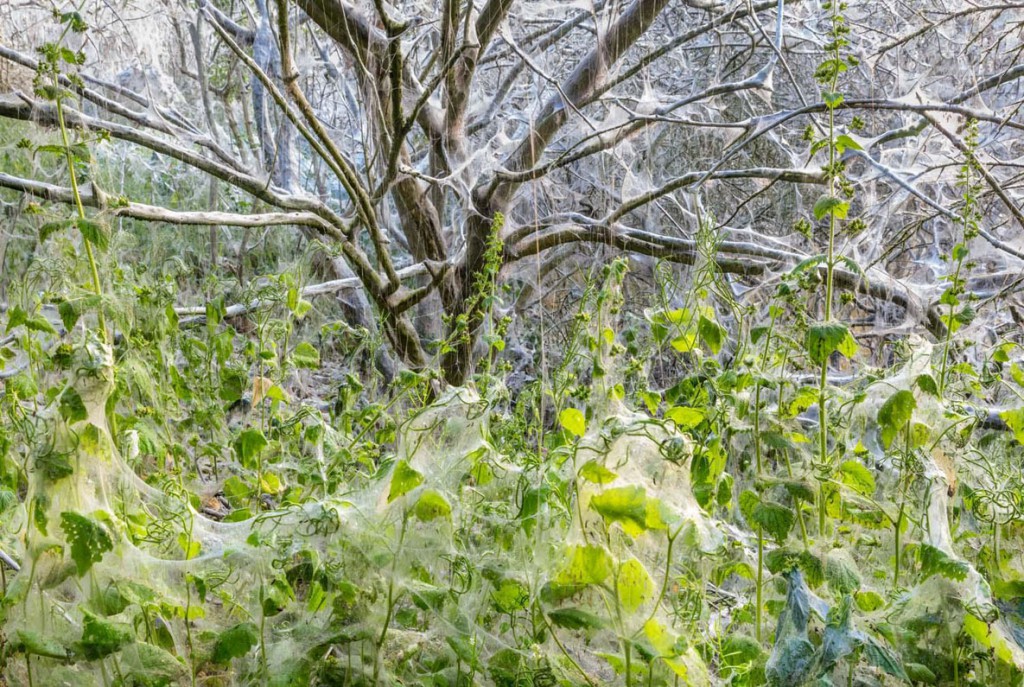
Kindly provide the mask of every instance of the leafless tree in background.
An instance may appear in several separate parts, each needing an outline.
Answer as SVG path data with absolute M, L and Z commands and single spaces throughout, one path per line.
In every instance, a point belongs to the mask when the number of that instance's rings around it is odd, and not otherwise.
M 395 355 L 413 369 L 439 364 L 448 383 L 461 384 L 473 370 L 473 337 L 437 360 L 429 351 L 442 332 L 440 310 L 449 329 L 463 315 L 476 333 L 483 313 L 465 311 L 482 272 L 490 230 L 501 213 L 505 275 L 595 255 L 592 246 L 692 264 L 701 206 L 716 218 L 721 236 L 716 261 L 739 284 L 766 286 L 787 268 L 822 251 L 820 236 L 793 231 L 821 191 L 823 154 L 811 155 L 801 133 L 827 111 L 813 77 L 827 41 L 827 12 L 811 0 L 395 0 L 202 0 L 173 4 L 86 0 L 82 11 L 92 27 L 77 108 L 69 113 L 69 123 L 180 162 L 209 178 L 208 207 L 157 207 L 131 198 L 113 203 L 120 191 L 90 186 L 87 201 L 112 217 L 186 225 L 296 228 L 337 248 L 339 285 L 359 285 L 353 316 L 383 329 Z M 847 9 L 855 64 L 844 79 L 843 122 L 864 121 L 856 149 L 843 154 L 862 231 L 843 236 L 839 251 L 864 267 L 864 274 L 839 269 L 836 283 L 871 303 L 891 303 L 895 321 L 940 331 L 937 303 L 960 204 L 955 172 L 964 159 L 963 122 L 972 117 L 980 122 L 984 221 L 973 255 L 983 264 L 969 285 L 982 299 L 1015 293 L 1024 252 L 1022 194 L 1024 2 L 851 0 Z M 7 62 L 0 116 L 54 125 L 55 108 L 33 95 L 26 73 L 37 65 L 28 42 L 50 11 L 27 0 L 8 7 L 0 63 Z M 0 186 L 57 202 L 70 202 L 71 190 L 40 179 L 0 173 Z M 153 42 L 174 46 L 162 65 L 141 57 Z M 987 318 L 989 328 L 1014 324 L 1013 305 Z

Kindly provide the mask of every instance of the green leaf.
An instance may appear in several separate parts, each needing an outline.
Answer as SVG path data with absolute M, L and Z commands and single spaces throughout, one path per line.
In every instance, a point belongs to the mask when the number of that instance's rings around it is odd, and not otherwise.
M 172 654 L 164 649 L 145 642 L 137 642 L 124 648 L 120 658 L 120 672 L 125 674 L 125 684 L 141 687 L 161 687 L 179 684 L 187 671 L 184 665 Z
M 706 413 L 705 409 L 682 406 L 675 406 L 665 411 L 665 419 L 669 420 L 676 424 L 677 428 L 682 431 L 688 431 L 696 428 L 706 418 Z
M 937 382 L 932 375 L 926 373 L 918 376 L 915 381 L 916 385 L 924 392 L 936 397 L 939 395 Z
M 256 428 L 249 428 L 241 433 L 235 443 L 235 449 L 243 466 L 250 466 L 254 464 L 259 453 L 268 446 L 268 442 L 262 431 Z
M 607 484 L 613 481 L 617 478 L 617 474 L 609 470 L 595 460 L 591 460 L 586 463 L 580 468 L 579 473 L 580 477 L 590 482 L 601 485 Z
M 70 227 L 75 225 L 75 219 L 65 219 L 67 220 L 62 220 L 44 223 L 40 228 L 38 234 L 40 243 L 44 242 L 53 235 Z
M 822 195 L 816 202 L 813 209 L 813 213 L 816 220 L 821 220 L 826 216 L 830 214 L 837 219 L 846 219 L 849 209 L 849 203 L 835 197 L 827 195 Z
M 781 637 L 777 642 L 771 656 L 766 665 L 766 676 L 771 687 L 801 687 L 811 675 L 815 663 L 816 653 L 814 646 L 807 638 L 799 636 Z
M 120 623 L 114 623 L 101 618 L 83 609 L 84 617 L 82 639 L 76 644 L 76 648 L 89 660 L 97 660 L 105 657 L 117 651 L 134 640 L 134 635 L 131 626 Z
M 525 608 L 530 600 L 530 596 L 529 589 L 522 583 L 513 579 L 504 579 L 491 594 L 492 600 L 499 611 L 508 614 Z
M 697 334 L 693 332 L 686 332 L 672 340 L 671 344 L 674 349 L 681 353 L 688 353 L 692 351 L 696 348 L 697 338 Z
M 104 224 L 85 219 L 78 219 L 74 222 L 85 240 L 94 245 L 99 251 L 105 251 L 109 246 L 110 237 L 109 230 Z
M 635 536 L 647 529 L 647 498 L 644 488 L 633 485 L 604 490 L 590 499 L 590 508 L 598 512 L 608 525 L 618 521 L 630 535 Z
M 917 663 L 905 663 L 904 666 L 909 680 L 913 683 L 921 683 L 929 685 L 934 685 L 938 683 L 938 678 L 932 670 L 923 664 Z
M 1000 413 L 999 416 L 1007 425 L 1013 433 L 1016 441 L 1021 444 L 1024 444 L 1024 407 L 1007 410 Z
M 554 579 L 555 584 L 576 589 L 595 584 L 600 584 L 606 580 L 612 571 L 612 561 L 611 557 L 605 548 L 595 545 L 571 546 L 567 560 Z
M 24 324 L 27 330 L 56 335 L 57 331 L 45 316 L 37 313 L 30 316 L 25 320 Z
M 858 142 L 848 135 L 844 134 L 841 134 L 836 137 L 836 146 L 841 155 L 846 149 L 861 151 L 865 150 Z
M 867 662 L 879 668 L 893 677 L 906 681 L 908 677 L 899 658 L 891 649 L 870 637 L 866 637 L 861 649 Z
M 586 426 L 585 416 L 581 411 L 575 408 L 565 408 L 559 415 L 559 421 L 561 426 L 567 431 L 577 437 L 581 437 L 585 434 Z
M 753 515 L 754 523 L 781 543 L 786 539 L 794 523 L 794 514 L 792 509 L 773 502 L 761 502 L 755 509 Z
M 213 662 L 224 666 L 233 659 L 245 656 L 258 642 L 259 637 L 258 629 L 253 623 L 243 622 L 228 629 L 221 633 L 217 638 L 213 648 L 212 657 Z
M 294 591 L 285 577 L 277 577 L 268 586 L 261 588 L 262 600 L 261 606 L 264 615 L 268 617 L 272 617 L 281 613 L 295 598 Z
M 51 451 L 36 456 L 34 463 L 35 469 L 42 474 L 47 482 L 56 482 L 73 474 L 74 469 L 70 462 L 68 454 L 58 453 Z
M 56 640 L 26 629 L 18 629 L 15 634 L 14 649 L 27 654 L 63 660 L 67 659 L 70 653 L 67 648 Z
M 101 561 L 105 553 L 113 549 L 113 541 L 106 528 L 97 521 L 89 517 L 73 512 L 61 512 L 61 528 L 71 546 L 71 556 L 76 566 L 78 577 L 83 576 L 96 563 Z
M 390 503 L 423 483 L 423 478 L 422 474 L 415 470 L 405 461 L 401 460 L 396 465 L 392 474 L 390 487 L 387 501 Z
M 200 541 L 192 540 L 184 533 L 180 533 L 177 538 L 179 546 L 183 552 L 186 560 L 190 560 L 197 557 L 200 553 L 201 549 Z
M 825 568 L 825 576 L 830 589 L 839 596 L 853 594 L 861 587 L 861 577 L 854 562 L 845 550 L 838 549 L 829 552 L 826 557 Z
M 966 578 L 970 568 L 968 564 L 964 561 L 950 557 L 947 553 L 938 548 L 926 543 L 920 543 L 918 550 L 918 557 L 921 564 L 921 582 L 936 574 L 954 581 L 962 581 Z
M 308 342 L 300 342 L 293 351 L 291 358 L 296 366 L 302 368 L 315 369 L 320 366 L 320 355 L 318 350 Z
M 865 612 L 872 612 L 881 608 L 885 605 L 885 601 L 883 597 L 876 592 L 868 590 L 855 592 L 854 599 L 859 609 Z
M 628 613 L 632 613 L 645 603 L 653 598 L 655 586 L 653 581 L 644 565 L 634 557 L 622 563 L 619 568 L 616 579 L 618 598 L 621 607 Z
M 427 489 L 421 494 L 413 510 L 414 516 L 425 522 L 440 518 L 449 518 L 451 514 L 451 506 L 447 500 L 441 493 L 435 490 Z
M 747 489 L 740 494 L 738 501 L 741 514 L 753 526 L 754 513 L 755 509 L 760 503 L 760 498 L 757 493 L 751 490 Z
M 65 328 L 69 331 L 74 327 L 81 315 L 81 310 L 71 301 L 65 300 L 58 303 L 58 313 Z
M 730 633 L 722 642 L 721 658 L 723 666 L 733 669 L 739 669 L 758 663 L 764 659 L 764 653 L 757 640 L 744 634 Z
M 605 621 L 599 617 L 583 610 L 576 608 L 568 608 L 553 610 L 548 612 L 548 618 L 553 625 L 571 630 L 592 629 L 604 627 Z
M 805 338 L 805 348 L 811 360 L 819 365 L 825 362 L 837 350 L 849 359 L 857 353 L 857 345 L 845 324 L 836 322 L 831 322 L 814 325 L 808 328 Z
M 916 401 L 912 393 L 906 389 L 897 392 L 886 401 L 879 410 L 877 416 L 878 423 L 882 430 L 881 435 L 882 442 L 887 449 L 897 435 L 911 419 L 916 406 Z
M 834 109 L 840 105 L 843 101 L 844 97 L 841 93 L 830 91 L 822 91 L 822 100 L 828 105 L 830 109 Z
M 860 463 L 854 460 L 850 460 L 842 463 L 839 469 L 842 482 L 859 494 L 870 497 L 874 494 L 876 488 L 875 479 L 869 470 Z
M 701 314 L 698 324 L 698 334 L 714 355 L 716 355 L 721 351 L 725 337 L 725 331 L 717 322 Z

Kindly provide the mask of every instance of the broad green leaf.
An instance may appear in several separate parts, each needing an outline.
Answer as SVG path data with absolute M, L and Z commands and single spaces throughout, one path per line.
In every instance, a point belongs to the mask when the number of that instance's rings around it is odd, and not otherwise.
M 261 451 L 268 446 L 268 442 L 262 431 L 256 428 L 249 428 L 241 433 L 235 442 L 235 448 L 241 463 L 245 466 L 250 466 L 255 464 L 256 458 Z
M 78 219 L 74 222 L 85 240 L 94 245 L 100 251 L 105 251 L 109 246 L 110 236 L 109 229 L 105 224 L 87 219 Z
M 971 612 L 964 615 L 964 630 L 982 646 L 993 651 L 997 659 L 1004 663 L 1014 665 L 1014 652 L 1010 641 L 999 627 L 986 622 L 978 618 Z
M 308 342 L 300 342 L 293 351 L 291 358 L 295 365 L 302 368 L 317 369 L 320 365 L 320 355 L 318 350 Z
M 697 340 L 697 334 L 694 332 L 687 332 L 673 339 L 671 343 L 672 347 L 677 351 L 681 353 L 687 353 L 692 351 L 696 348 Z
M 714 355 L 717 355 L 721 350 L 726 337 L 724 329 L 715 321 L 701 314 L 698 324 L 698 334 Z
M 766 676 L 771 687 L 801 687 L 811 676 L 817 656 L 814 646 L 809 640 L 801 636 L 790 635 L 779 639 L 766 665 Z
M 905 663 L 904 667 L 910 681 L 915 684 L 920 684 L 933 685 L 938 684 L 938 678 L 932 670 L 923 664 L 917 663 Z
M 760 503 L 760 498 L 757 493 L 748 489 L 741 493 L 738 500 L 738 504 L 742 515 L 753 527 L 754 513 L 756 508 Z
M 754 510 L 753 519 L 755 524 L 781 543 L 786 539 L 794 523 L 794 514 L 792 509 L 773 502 L 761 502 Z
M 924 392 L 936 397 L 939 395 L 937 382 L 933 376 L 926 373 L 918 376 L 915 381 L 916 385 Z
M 868 663 L 874 665 L 895 678 L 906 681 L 908 677 L 898 656 L 889 648 L 871 637 L 867 637 L 862 646 L 863 654 Z
M 839 352 L 849 358 L 857 353 L 857 345 L 845 324 L 834 322 L 814 325 L 808 328 L 805 338 L 805 348 L 811 360 L 817 364 L 822 364 L 835 352 Z
M 932 576 L 937 574 L 948 579 L 956 581 L 962 581 L 966 578 L 969 571 L 969 565 L 964 561 L 950 557 L 947 553 L 938 548 L 926 543 L 920 543 L 918 550 L 918 555 L 921 565 L 921 581 L 925 580 Z
M 647 529 L 647 503 L 646 492 L 642 487 L 631 485 L 606 490 L 592 497 L 588 506 L 599 513 L 609 526 L 615 522 L 619 522 L 628 534 L 635 536 Z
M 835 109 L 843 102 L 844 98 L 843 94 L 831 91 L 822 91 L 822 100 L 828 105 L 830 109 Z M 840 66 L 845 69 L 845 64 Z
M 721 658 L 723 666 L 729 669 L 740 669 L 758 663 L 764 659 L 764 653 L 759 643 L 753 638 L 743 634 L 731 633 L 722 642 Z
M 841 134 L 836 137 L 836 146 L 840 153 L 847 149 L 862 151 L 863 147 L 849 135 Z
M 826 216 L 831 214 L 837 219 L 846 219 L 849 209 L 849 203 L 835 197 L 827 195 L 822 195 L 816 202 L 813 209 L 813 213 L 816 220 L 821 220 Z
M 71 547 L 70 554 L 76 566 L 78 577 L 83 576 L 96 563 L 102 560 L 104 554 L 113 549 L 113 540 L 104 526 L 92 518 L 73 512 L 61 512 L 61 528 L 65 534 Z
M 44 242 L 53 235 L 75 225 L 75 219 L 67 219 L 44 223 L 40 228 L 38 235 L 40 243 Z
M 1024 444 L 1024 407 L 1012 409 L 1001 412 L 999 416 L 1007 425 L 1013 433 L 1016 441 L 1021 444 Z
M 423 521 L 430 521 L 439 518 L 449 518 L 451 513 L 451 506 L 447 500 L 441 493 L 431 489 L 426 489 L 420 496 L 413 511 L 415 517 Z
M 855 564 L 847 552 L 841 549 L 837 549 L 829 552 L 826 557 L 825 566 L 825 574 L 830 590 L 840 596 L 852 594 L 861 587 L 861 576 Z
M 423 475 L 411 467 L 406 461 L 402 460 L 397 463 L 392 474 L 390 487 L 387 501 L 390 503 L 423 483 Z
M 580 477 L 590 482 L 601 485 L 608 484 L 617 478 L 617 474 L 609 470 L 595 460 L 591 460 L 584 464 L 579 471 Z
M 20 629 L 15 632 L 14 650 L 27 654 L 63 660 L 67 659 L 70 653 L 67 648 L 55 639 L 43 636 L 30 630 Z
M 844 484 L 852 489 L 856 492 L 869 497 L 875 493 L 876 485 L 874 477 L 868 469 L 857 461 L 853 460 L 843 462 L 839 469 L 841 479 Z
M 150 687 L 177 685 L 187 672 L 185 665 L 172 654 L 164 649 L 145 642 L 136 642 L 124 648 L 118 660 L 120 664 L 120 671 L 126 677 L 126 684 Z
M 233 659 L 245 656 L 258 642 L 259 638 L 258 629 L 253 623 L 243 622 L 224 631 L 217 637 L 212 654 L 213 663 L 224 665 L 228 663 Z
M 561 426 L 567 431 L 577 437 L 581 437 L 585 434 L 586 428 L 586 423 L 584 414 L 579 410 L 575 408 L 565 408 L 559 415 L 559 421 Z
M 871 612 L 877 610 L 885 605 L 885 601 L 883 597 L 876 592 L 868 590 L 855 592 L 854 599 L 859 609 L 865 612 Z
M 498 584 L 496 589 L 491 594 L 491 598 L 499 612 L 508 614 L 525 608 L 530 600 L 529 589 L 522 583 L 513 579 L 504 579 Z
M 911 419 L 916 406 L 916 401 L 912 393 L 907 390 L 900 390 L 888 399 L 880 408 L 877 415 L 877 420 L 881 430 L 881 436 L 882 442 L 886 448 L 890 446 L 897 435 Z
M 555 584 L 577 588 L 581 588 L 585 586 L 604 582 L 612 572 L 612 561 L 611 557 L 605 548 L 594 545 L 574 546 L 569 548 L 567 560 L 554 579 Z
M 687 431 L 695 428 L 703 422 L 706 416 L 706 411 L 700 408 L 696 408 L 683 406 L 676 406 L 669 409 L 665 412 L 665 419 L 672 421 L 682 431 Z
M 111 622 L 101 618 L 83 609 L 84 618 L 82 639 L 75 645 L 79 652 L 89 660 L 95 660 L 103 658 L 119 650 L 124 646 L 134 640 L 134 635 L 131 626 L 120 623 Z
M 655 588 L 654 583 L 647 570 L 639 560 L 633 558 L 626 561 L 620 565 L 616 578 L 618 597 L 621 607 L 628 613 L 632 613 L 645 603 L 653 598 Z

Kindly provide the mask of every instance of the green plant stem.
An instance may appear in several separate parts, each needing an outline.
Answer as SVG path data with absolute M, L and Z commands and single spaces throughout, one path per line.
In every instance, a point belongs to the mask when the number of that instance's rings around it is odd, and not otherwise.
M 823 470 L 827 470 L 829 461 L 828 448 L 827 381 L 829 356 L 825 355 L 820 367 L 818 403 L 819 413 L 819 463 Z M 826 268 L 824 318 L 825 323 L 831 322 L 835 264 L 836 214 L 834 207 L 829 213 L 829 224 L 828 245 L 826 257 Z M 828 110 L 829 164 L 829 196 L 834 199 L 836 195 L 835 169 L 837 149 L 835 139 L 835 114 L 834 107 L 830 106 Z M 827 520 L 827 510 L 824 489 L 819 493 L 819 536 L 824 537 Z M 838 2 L 832 2 L 832 26 L 836 25 Z M 831 79 L 830 90 L 835 92 L 838 81 L 838 70 Z M 834 57 L 838 58 L 839 49 L 837 44 Z
M 945 392 L 947 377 L 947 370 L 949 353 L 953 336 L 953 328 L 952 324 L 955 313 L 955 301 L 949 305 L 949 311 L 943 346 L 943 348 L 938 386 L 939 397 L 942 398 Z M 965 258 L 961 257 L 957 262 L 952 283 L 954 289 L 960 282 L 960 276 Z
M 756 585 L 755 636 L 759 644 L 762 640 L 762 607 L 763 585 L 763 545 L 764 541 L 762 528 L 759 526 L 757 530 L 758 553 Z
M 894 571 L 894 589 L 899 588 L 899 583 L 901 564 L 901 532 L 904 515 L 905 503 L 901 501 L 894 527 L 895 532 Z
M 388 582 L 387 607 L 382 629 L 376 643 L 374 661 L 373 684 L 379 685 L 380 670 L 382 660 L 381 651 L 387 635 L 394 609 L 394 585 L 398 562 L 398 558 L 402 549 L 408 521 L 408 513 L 403 513 L 398 543 L 395 551 Z
M 67 128 L 64 117 L 63 98 L 58 95 L 56 102 L 57 119 L 69 172 L 71 188 L 77 214 L 80 220 L 86 220 L 86 215 L 79 188 L 76 171 Z M 90 241 L 83 238 L 92 279 L 94 295 L 102 298 L 102 284 L 99 276 L 96 258 Z M 102 333 L 104 341 L 109 344 L 110 340 L 101 303 L 97 313 L 99 327 Z M 59 82 L 55 79 L 55 87 L 59 89 Z

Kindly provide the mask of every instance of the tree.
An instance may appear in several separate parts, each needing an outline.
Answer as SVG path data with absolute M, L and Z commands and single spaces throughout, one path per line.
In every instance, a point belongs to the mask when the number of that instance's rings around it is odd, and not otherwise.
M 151 206 L 90 183 L 84 197 L 95 213 L 132 220 L 215 227 L 293 227 L 335 249 L 339 285 L 360 287 L 353 317 L 383 330 L 394 354 L 413 369 L 439 366 L 447 383 L 460 384 L 469 379 L 487 300 L 471 298 L 484 272 L 490 233 L 500 225 L 501 257 L 507 271 L 531 256 L 549 264 L 589 245 L 690 264 L 697 258 L 695 231 L 705 213 L 719 218 L 717 263 L 724 272 L 764 283 L 784 268 L 823 252 L 821 233 L 797 233 L 826 180 L 824 151 L 808 153 L 800 132 L 813 139 L 831 105 L 811 78 L 828 51 L 828 9 L 807 1 L 613 0 L 571 4 L 538 0 L 433 1 L 259 0 L 254 5 L 202 0 L 160 10 L 180 56 L 164 75 L 182 97 L 176 102 L 114 80 L 96 54 L 62 78 L 78 102 L 67 110 L 66 123 L 182 163 L 209 181 L 208 208 Z M 836 265 L 836 286 L 896 305 L 896 312 L 938 334 L 944 327 L 937 293 L 911 287 L 905 280 L 934 281 L 935 275 L 914 262 L 935 260 L 959 216 L 954 170 L 966 149 L 961 127 L 968 118 L 981 123 L 978 166 L 984 185 L 979 200 L 987 218 L 978 235 L 992 246 L 993 272 L 967 284 L 968 290 L 987 295 L 1011 286 L 1024 250 L 1014 238 L 1024 224 L 1014 144 L 1024 126 L 1018 116 L 1021 3 L 882 3 L 872 0 L 843 6 L 851 29 L 846 95 L 835 112 L 858 133 L 847 137 L 840 159 L 857 199 L 850 211 L 855 232 L 842 238 L 840 252 L 867 267 L 864 272 Z M 53 126 L 57 111 L 45 100 L 10 78 L 10 93 L 0 99 L 0 116 Z M 0 186 L 54 202 L 71 202 L 71 189 L 31 177 L 2 173 Z M 104 3 L 86 3 L 82 11 L 99 36 L 123 36 L 127 26 Z M 27 46 L 1 46 L 0 58 L 22 70 L 38 68 Z M 13 25 L 39 14 L 25 6 Z M 429 316 L 440 304 L 445 331 Z M 246 212 L 237 197 L 257 203 L 258 211 Z

